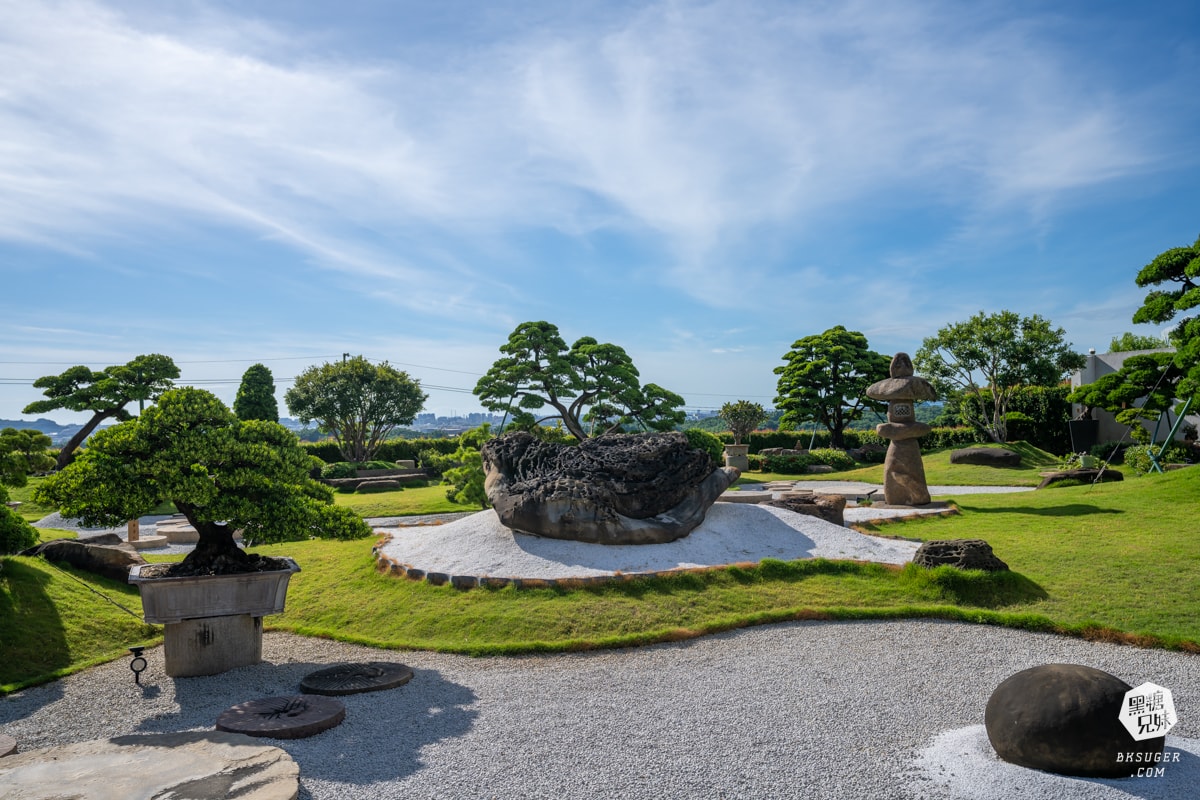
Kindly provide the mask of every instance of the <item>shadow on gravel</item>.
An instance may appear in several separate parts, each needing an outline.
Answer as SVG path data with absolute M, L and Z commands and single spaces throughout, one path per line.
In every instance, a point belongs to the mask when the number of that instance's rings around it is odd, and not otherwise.
M 345 720 L 337 726 L 309 738 L 288 740 L 262 737 L 260 743 L 285 749 L 300 767 L 302 785 L 306 780 L 361 786 L 405 779 L 422 768 L 421 749 L 441 740 L 465 735 L 472 727 L 478 714 L 472 707 L 478 699 L 472 689 L 444 679 L 437 670 L 414 668 L 412 681 L 396 688 L 336 697 L 346 706 Z M 181 712 L 143 721 L 138 732 L 166 732 L 214 726 L 217 717 L 229 707 L 255 699 L 298 694 L 300 681 L 311 672 L 329 667 L 331 663 L 296 662 L 273 664 L 266 662 L 215 676 L 164 680 L 164 692 L 174 691 Z M 347 792 L 356 796 L 368 796 L 360 792 Z

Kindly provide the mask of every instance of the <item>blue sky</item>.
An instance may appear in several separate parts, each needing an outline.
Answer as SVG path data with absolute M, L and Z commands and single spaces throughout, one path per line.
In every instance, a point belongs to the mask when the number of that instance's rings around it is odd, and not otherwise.
M 422 381 L 438 414 L 480 410 L 470 391 L 516 324 L 529 319 L 555 322 L 568 342 L 585 335 L 624 346 L 647 380 L 681 393 L 693 409 L 741 398 L 772 403 L 778 366 L 793 340 L 841 324 L 864 333 L 879 352 L 915 351 L 937 328 L 984 310 L 1048 316 L 1083 353 L 1126 331 L 1159 332 L 1129 321 L 1143 294 L 1132 278 L 1158 251 L 1193 242 L 1200 233 L 1200 3 L 1107 2 L 400 2 L 0 0 L 0 417 L 13 418 L 41 395 L 31 380 L 78 363 L 99 367 L 158 351 L 180 363 L 183 382 L 206 387 L 231 403 L 243 370 L 258 360 L 273 369 L 280 397 L 295 373 L 348 352 L 394 363 Z

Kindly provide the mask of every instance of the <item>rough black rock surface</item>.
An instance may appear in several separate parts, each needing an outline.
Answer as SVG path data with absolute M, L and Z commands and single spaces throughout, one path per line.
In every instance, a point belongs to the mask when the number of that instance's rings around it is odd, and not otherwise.
M 1132 687 L 1113 675 L 1087 666 L 1072 664 L 1046 664 L 1019 672 L 1002 682 L 991 695 L 985 710 L 985 725 L 989 739 L 998 756 L 1008 762 L 1035 769 L 1073 776 L 1115 778 L 1130 776 L 1151 761 L 1150 757 L 1131 755 L 1163 753 L 1165 736 L 1135 741 L 1119 720 L 1124 696 Z
M 950 457 L 950 464 L 964 464 L 999 467 L 1015 467 L 1020 465 L 1022 460 L 1021 454 L 1004 448 L 978 447 L 953 450 Z
M 646 544 L 672 541 L 688 534 L 703 521 L 706 510 L 741 473 L 729 466 L 713 470 L 708 453 L 692 448 L 682 433 L 656 433 L 602 436 L 571 446 L 544 442 L 523 431 L 489 440 L 481 449 L 487 494 L 502 523 L 509 528 L 546 537 L 607 544 Z
M 1121 472 L 1111 469 L 1080 468 L 1056 472 L 1045 476 L 1037 488 L 1042 489 L 1058 483 L 1068 482 L 1073 485 L 1086 483 L 1090 484 L 1098 482 L 1112 482 L 1123 481 L 1124 476 Z
M 992 571 L 1008 571 L 1007 564 L 995 556 L 990 545 L 982 539 L 958 539 L 954 540 L 936 540 L 923 543 L 914 555 L 912 564 L 931 568 L 943 565 L 948 565 L 963 569 L 972 569 Z
M 777 500 L 768 501 L 765 505 L 786 509 L 797 513 L 820 518 L 837 525 L 844 526 L 844 511 L 846 504 L 846 498 L 840 495 L 811 495 L 798 497 L 788 497 Z

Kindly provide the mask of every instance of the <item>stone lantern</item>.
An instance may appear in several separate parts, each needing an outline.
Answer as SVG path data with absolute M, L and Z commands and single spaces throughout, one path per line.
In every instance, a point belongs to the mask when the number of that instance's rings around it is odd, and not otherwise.
M 884 499 L 888 505 L 927 505 L 930 501 L 918 439 L 931 431 L 930 425 L 916 421 L 914 402 L 937 399 L 933 386 L 926 379 L 915 376 L 911 360 L 906 353 L 900 352 L 895 355 L 890 364 L 889 377 L 868 387 L 865 394 L 872 399 L 888 402 L 887 422 L 876 426 L 877 434 L 890 441 L 884 465 Z

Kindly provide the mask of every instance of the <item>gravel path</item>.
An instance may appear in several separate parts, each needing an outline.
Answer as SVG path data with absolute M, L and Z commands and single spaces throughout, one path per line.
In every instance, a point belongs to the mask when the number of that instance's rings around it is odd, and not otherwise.
M 396 653 L 279 633 L 265 635 L 264 663 L 212 677 L 174 680 L 162 675 L 161 649 L 150 651 L 144 690 L 135 686 L 125 659 L 0 700 L 0 730 L 17 738 L 22 750 L 113 735 L 210 728 L 221 710 L 253 698 L 294 693 L 304 674 L 339 661 L 399 660 L 415 669 L 414 681 L 398 689 L 344 697 L 348 716 L 341 726 L 303 740 L 261 740 L 285 748 L 301 766 L 302 798 L 321 800 L 416 798 L 946 798 L 1143 798 L 1151 800 L 1194 796 L 1200 770 L 1200 657 L 936 620 L 772 625 L 646 648 L 563 655 L 477 659 L 425 652 Z M 1180 721 L 1167 741 L 1181 756 L 1162 777 L 1104 781 L 1052 776 L 997 762 L 980 733 L 984 706 L 996 684 L 1021 669 L 1048 662 L 1077 662 L 1106 670 L 1135 685 L 1149 679 L 1172 690 Z

